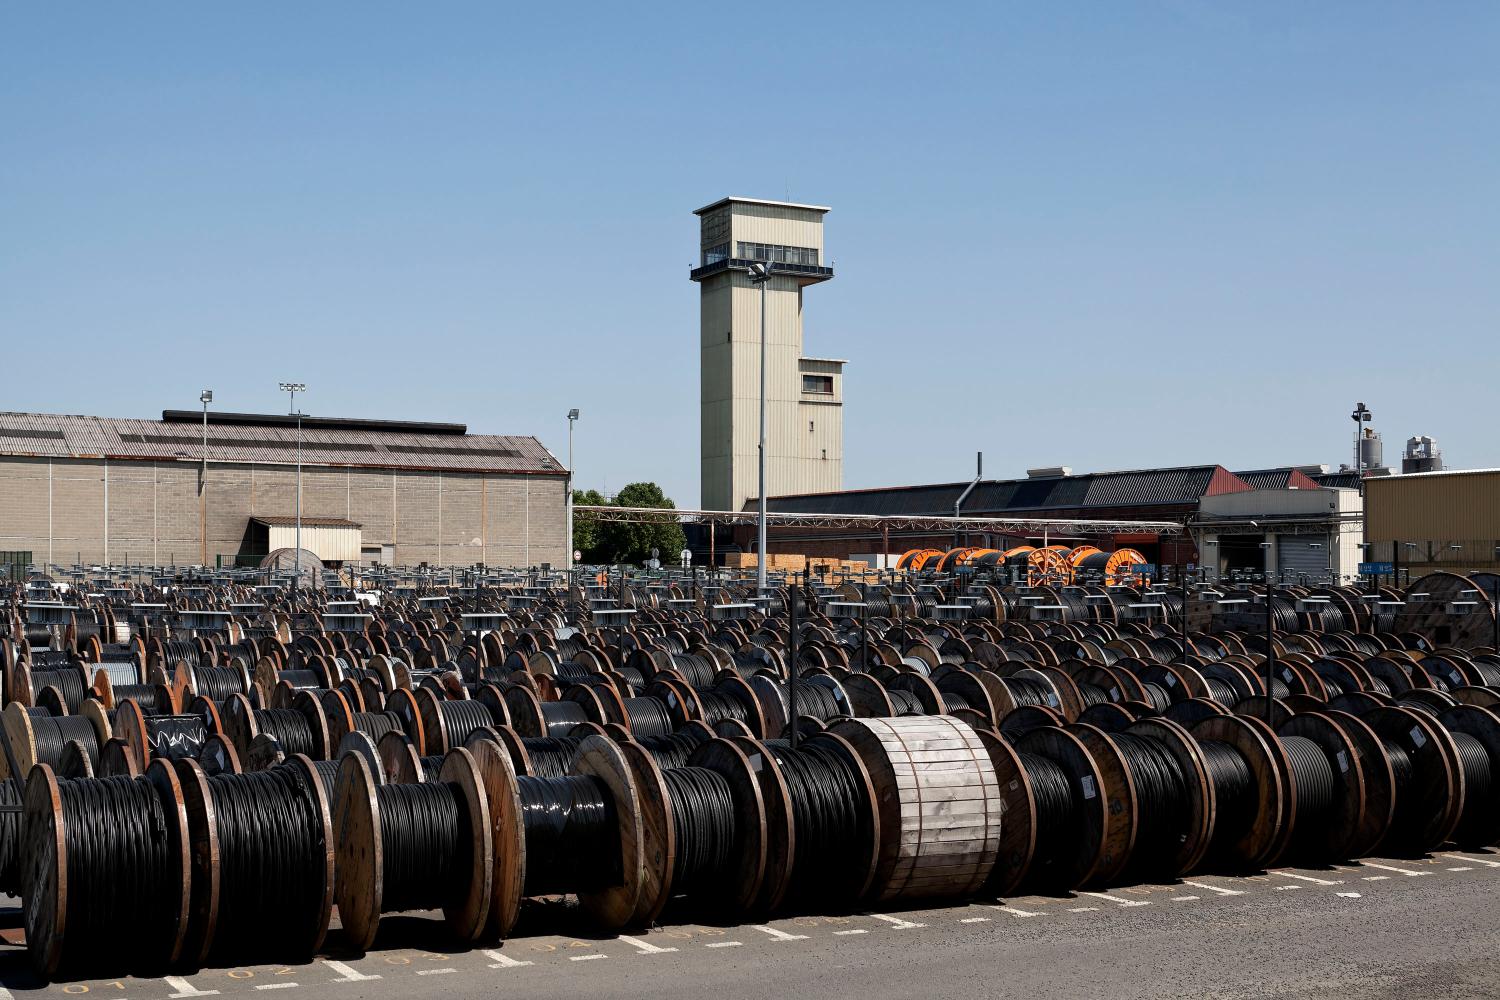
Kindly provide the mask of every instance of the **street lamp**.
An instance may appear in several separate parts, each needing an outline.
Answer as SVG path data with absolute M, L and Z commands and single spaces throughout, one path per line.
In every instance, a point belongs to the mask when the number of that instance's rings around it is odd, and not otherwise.
M 200 563 L 206 566 L 207 554 L 206 531 L 203 526 L 206 522 L 206 513 L 201 506 L 206 492 L 206 484 L 208 449 L 208 405 L 213 399 L 213 392 L 209 389 L 205 389 L 200 392 L 200 402 L 203 408 L 202 425 L 202 450 L 199 485 L 200 505 L 200 534 L 201 540 Z
M 567 511 L 565 566 L 569 572 L 569 585 L 573 584 L 571 574 L 574 568 L 573 555 L 574 547 L 573 524 L 573 485 L 574 467 L 573 446 L 574 426 L 580 415 L 579 408 L 571 408 L 567 414 L 569 431 L 568 444 Z
M 1364 424 L 1372 420 L 1372 413 L 1363 402 L 1358 402 L 1350 417 L 1356 422 L 1355 448 L 1357 483 L 1360 497 L 1364 494 L 1363 481 L 1363 436 Z
M 297 589 L 300 584 L 301 521 L 302 482 L 301 478 L 302 422 L 302 412 L 295 408 L 295 395 L 299 392 L 307 392 L 306 384 L 282 382 L 279 386 L 281 391 L 289 392 L 289 415 L 295 415 L 297 419 L 296 456 L 296 490 L 295 505 L 294 566 L 293 589 Z
M 757 563 L 757 596 L 764 596 L 767 584 L 767 508 L 766 485 L 767 398 L 766 289 L 770 274 L 770 264 L 757 262 L 750 265 L 749 272 L 750 281 L 760 287 L 760 377 L 759 400 L 758 491 Z

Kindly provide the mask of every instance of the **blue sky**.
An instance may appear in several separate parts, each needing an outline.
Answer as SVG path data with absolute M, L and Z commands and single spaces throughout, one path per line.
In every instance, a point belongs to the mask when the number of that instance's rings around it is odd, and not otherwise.
M 565 456 L 567 408 L 577 405 L 580 486 L 656 479 L 685 507 L 698 500 L 697 289 L 686 278 L 698 246 L 692 209 L 728 193 L 830 204 L 826 242 L 839 277 L 807 293 L 807 350 L 846 359 L 846 486 L 962 479 L 979 448 L 995 476 L 1058 463 L 1083 471 L 1217 461 L 1236 467 L 1349 460 L 1353 402 L 1369 403 L 1392 462 L 1410 433 L 1436 436 L 1451 466 L 1500 466 L 1494 398 L 1500 351 L 1500 9 L 1490 3 L 730 4 L 9 4 L 0 5 L 0 334 L 8 379 L 1 408 L 137 416 L 193 405 L 205 384 L 225 409 L 277 410 L 277 380 L 305 380 L 309 413 L 465 421 L 474 431 L 534 434 Z

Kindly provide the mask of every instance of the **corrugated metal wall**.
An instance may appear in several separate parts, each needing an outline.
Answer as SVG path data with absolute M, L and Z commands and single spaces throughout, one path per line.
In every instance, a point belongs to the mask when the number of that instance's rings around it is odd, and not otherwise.
M 1472 473 L 1381 477 L 1366 479 L 1366 540 L 1381 542 L 1432 539 L 1477 539 L 1500 538 L 1500 472 L 1476 472 Z

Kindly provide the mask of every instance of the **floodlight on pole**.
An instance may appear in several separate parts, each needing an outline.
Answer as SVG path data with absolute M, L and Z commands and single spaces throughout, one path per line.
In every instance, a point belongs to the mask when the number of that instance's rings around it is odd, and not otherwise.
M 764 596 L 767 584 L 767 511 L 766 478 L 767 414 L 766 288 L 770 275 L 770 263 L 755 262 L 749 266 L 749 280 L 760 287 L 760 351 L 759 406 L 758 485 L 757 568 L 757 596 Z
M 307 386 L 303 383 L 283 382 L 278 384 L 281 390 L 289 393 L 289 415 L 296 415 L 296 483 L 293 590 L 300 585 L 301 522 L 302 476 L 302 413 L 295 408 L 295 397 L 298 392 L 307 392 Z

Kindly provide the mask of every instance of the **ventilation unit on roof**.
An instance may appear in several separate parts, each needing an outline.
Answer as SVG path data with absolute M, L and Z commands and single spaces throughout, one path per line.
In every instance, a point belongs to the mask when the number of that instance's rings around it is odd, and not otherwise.
M 1073 473 L 1070 467 L 1057 466 L 1059 467 L 1045 467 L 1029 469 L 1026 472 L 1027 477 L 1031 479 L 1044 478 L 1057 478 L 1069 476 Z

